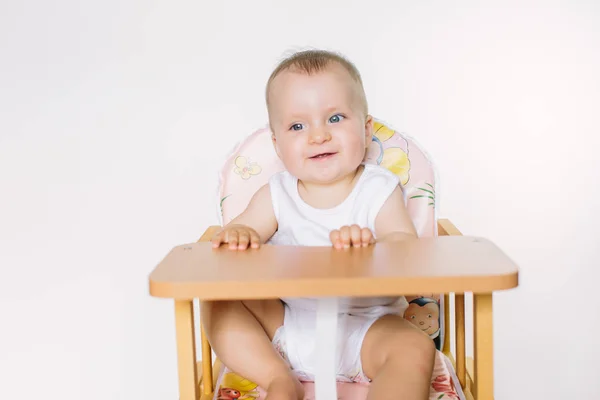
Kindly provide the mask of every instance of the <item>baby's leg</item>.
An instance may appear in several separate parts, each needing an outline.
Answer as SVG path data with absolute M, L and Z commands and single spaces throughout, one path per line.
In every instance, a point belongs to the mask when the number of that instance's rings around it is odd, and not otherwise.
M 388 315 L 381 318 L 372 325 L 365 337 L 361 350 L 361 356 L 363 371 L 372 381 L 367 399 L 372 400 L 400 399 L 405 400 L 426 400 L 429 396 L 429 390 L 435 357 L 435 347 L 433 341 L 424 333 L 401 317 L 393 315 Z
M 277 329 L 283 324 L 284 316 L 284 307 L 280 300 L 255 300 L 253 301 L 217 301 L 201 303 L 201 318 L 208 339 L 216 354 L 228 368 L 266 389 L 269 400 L 295 400 L 302 399 L 304 395 L 302 386 L 292 373 L 288 366 L 272 345 L 272 339 Z

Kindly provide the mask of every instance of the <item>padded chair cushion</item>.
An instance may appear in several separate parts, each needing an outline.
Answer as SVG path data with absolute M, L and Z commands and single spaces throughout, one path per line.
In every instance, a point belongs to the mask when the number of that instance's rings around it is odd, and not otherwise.
M 436 357 L 434 369 L 431 381 L 429 400 L 466 400 L 464 394 L 453 371 L 451 364 L 447 357 L 438 351 Z M 218 378 L 213 400 L 225 400 L 252 399 L 261 400 L 266 398 L 266 391 L 254 383 L 224 368 Z M 338 382 L 337 387 L 338 399 L 343 400 L 366 400 L 369 388 L 369 384 L 348 383 Z M 303 382 L 305 389 L 305 400 L 315 400 L 314 382 Z

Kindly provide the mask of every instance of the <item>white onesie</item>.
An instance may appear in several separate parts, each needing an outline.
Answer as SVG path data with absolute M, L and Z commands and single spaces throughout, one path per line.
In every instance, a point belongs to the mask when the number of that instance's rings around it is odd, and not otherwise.
M 377 165 L 365 164 L 364 170 L 349 196 L 338 206 L 328 209 L 315 209 L 302 200 L 298 191 L 298 179 L 285 171 L 273 175 L 269 182 L 274 212 L 278 223 L 278 230 L 268 242 L 269 244 L 282 245 L 332 246 L 329 235 L 332 230 L 355 224 L 362 228 L 367 227 L 375 234 L 375 220 L 382 206 L 399 184 L 398 178 L 388 170 Z M 403 315 L 408 305 L 404 297 L 372 297 L 368 298 L 342 298 L 338 300 L 339 310 L 336 357 L 338 381 L 365 382 L 369 381 L 362 369 L 360 352 L 365 335 L 372 324 L 379 318 L 388 314 Z M 285 310 L 284 325 L 278 329 L 273 340 L 274 345 L 291 366 L 300 379 L 310 381 L 314 380 L 317 357 L 315 353 L 315 331 L 317 300 L 310 298 L 283 298 Z

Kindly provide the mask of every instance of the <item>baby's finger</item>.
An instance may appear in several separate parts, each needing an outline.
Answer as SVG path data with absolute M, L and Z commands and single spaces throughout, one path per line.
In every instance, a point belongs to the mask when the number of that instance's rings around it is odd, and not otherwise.
M 330 239 L 333 246 L 338 249 L 342 247 L 342 244 L 340 238 L 340 232 L 339 230 L 335 230 L 330 233 Z
M 244 250 L 247 248 L 250 241 L 250 237 L 248 232 L 244 230 L 243 230 L 239 232 L 238 237 L 238 244 L 237 248 L 240 250 Z
M 227 232 L 225 239 L 228 244 L 229 242 L 229 248 L 233 250 L 237 249 L 239 235 L 237 230 L 231 230 Z
M 362 243 L 363 247 L 368 246 L 368 245 L 373 243 L 373 235 L 370 229 L 366 228 L 363 228 L 361 231 L 361 235 Z
M 350 247 L 351 240 L 350 237 L 350 228 L 347 226 L 345 226 L 340 229 L 340 239 L 344 248 L 346 248 Z
M 254 231 L 251 231 L 250 234 L 250 244 L 252 248 L 256 248 L 260 247 L 260 238 L 258 234 Z
M 224 231 L 221 231 L 213 237 L 211 241 L 212 243 L 212 247 L 214 248 L 218 248 L 221 244 L 225 242 L 224 239 Z
M 350 234 L 351 242 L 352 246 L 356 247 L 360 247 L 362 243 L 361 236 L 361 230 L 359 226 L 357 225 L 352 225 L 350 228 Z

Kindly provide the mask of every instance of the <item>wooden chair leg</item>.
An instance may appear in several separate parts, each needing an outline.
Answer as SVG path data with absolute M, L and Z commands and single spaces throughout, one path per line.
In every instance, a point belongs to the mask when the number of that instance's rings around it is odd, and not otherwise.
M 196 367 L 196 352 L 194 332 L 194 313 L 192 300 L 183 300 L 179 301 L 175 301 L 175 311 L 176 333 L 178 362 L 179 388 L 180 400 L 198 400 L 199 396 L 198 383 L 198 379 Z
M 474 342 L 474 396 L 476 400 L 493 400 L 493 319 L 492 294 L 474 294 L 473 308 Z
M 444 297 L 444 342 L 442 351 L 445 355 L 450 356 L 451 354 L 451 344 L 450 323 L 451 319 L 450 306 L 450 293 L 445 293 L 443 299 Z
M 213 382 L 212 359 L 212 354 L 211 347 L 207 338 L 202 324 L 200 324 L 201 332 L 202 351 L 203 379 L 202 377 L 203 385 L 203 392 L 205 395 L 209 395 L 213 393 Z
M 455 340 L 456 350 L 456 372 L 462 389 L 466 387 L 466 370 L 465 327 L 465 311 L 464 294 L 457 294 L 455 296 L 455 334 L 456 342 Z

